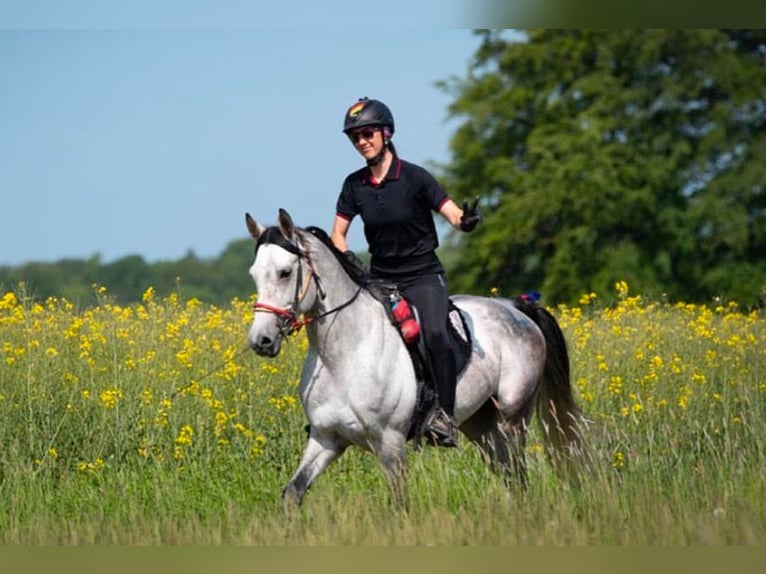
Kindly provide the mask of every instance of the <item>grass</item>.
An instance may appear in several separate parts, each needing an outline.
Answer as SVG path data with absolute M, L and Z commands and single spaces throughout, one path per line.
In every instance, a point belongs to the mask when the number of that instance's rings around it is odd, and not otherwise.
M 158 301 L 150 288 L 139 305 L 115 306 L 104 287 L 96 287 L 97 305 L 83 311 L 57 298 L 38 303 L 20 289 L 0 295 L 0 494 L 0 544 L 9 545 L 287 545 L 540 545 L 646 544 L 657 545 L 760 544 L 766 537 L 766 488 L 761 476 L 766 462 L 766 443 L 761 422 L 766 414 L 766 322 L 759 313 L 742 311 L 733 303 L 707 306 L 646 301 L 619 283 L 614 304 L 600 306 L 594 294 L 585 295 L 578 306 L 553 309 L 568 339 L 576 397 L 591 422 L 587 437 L 594 459 L 593 472 L 577 488 L 559 481 L 545 461 L 535 429 L 528 444 L 530 489 L 509 494 L 467 443 L 456 450 L 427 449 L 410 455 L 409 512 L 391 507 L 382 472 L 372 456 L 352 449 L 323 474 L 308 494 L 299 514 L 284 515 L 279 494 L 296 466 L 305 441 L 304 418 L 295 394 L 306 342 L 302 334 L 291 339 L 280 357 L 269 361 L 241 351 L 251 314 L 250 302 L 234 300 L 226 309 L 171 297 Z

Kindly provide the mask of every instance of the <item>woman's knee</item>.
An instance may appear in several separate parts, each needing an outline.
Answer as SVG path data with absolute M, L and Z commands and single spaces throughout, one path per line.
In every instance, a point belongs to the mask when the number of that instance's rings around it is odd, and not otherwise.
M 424 341 L 426 346 L 431 352 L 436 351 L 442 351 L 451 350 L 450 340 L 446 330 L 444 331 L 438 331 L 432 332 L 424 331 Z

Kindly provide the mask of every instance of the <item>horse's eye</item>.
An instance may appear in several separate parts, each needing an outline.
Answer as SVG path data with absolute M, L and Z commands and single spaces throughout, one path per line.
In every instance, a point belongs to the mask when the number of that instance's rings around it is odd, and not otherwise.
M 280 279 L 284 279 L 289 278 L 291 274 L 291 270 L 289 269 L 284 269 L 280 271 L 279 274 Z

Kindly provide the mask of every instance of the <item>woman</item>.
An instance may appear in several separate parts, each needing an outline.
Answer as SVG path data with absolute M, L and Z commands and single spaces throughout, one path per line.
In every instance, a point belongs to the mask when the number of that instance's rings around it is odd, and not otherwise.
M 360 215 L 364 224 L 364 231 L 371 256 L 370 275 L 395 282 L 407 300 L 418 309 L 425 344 L 433 368 L 436 390 L 440 407 L 426 424 L 426 437 L 435 444 L 443 446 L 457 446 L 457 427 L 454 416 L 456 369 L 447 327 L 448 303 L 448 289 L 443 267 L 435 251 L 438 246 L 438 238 L 432 212 L 438 212 L 453 228 L 466 232 L 472 231 L 480 219 L 476 199 L 470 207 L 465 202 L 462 209 L 445 193 L 430 173 L 423 168 L 399 158 L 391 141 L 394 131 L 394 119 L 388 107 L 378 100 L 363 98 L 346 110 L 343 130 L 357 151 L 366 161 L 366 167 L 352 173 L 345 179 L 336 207 L 336 215 L 331 233 L 332 242 L 340 251 L 347 252 L 347 233 L 354 216 Z

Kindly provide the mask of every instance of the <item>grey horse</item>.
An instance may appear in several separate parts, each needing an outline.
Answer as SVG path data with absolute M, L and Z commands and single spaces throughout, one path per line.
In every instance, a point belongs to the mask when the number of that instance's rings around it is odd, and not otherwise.
M 249 346 L 260 356 L 277 357 L 285 335 L 305 326 L 309 343 L 298 391 L 311 430 L 300 462 L 283 491 L 284 503 L 299 505 L 309 487 L 327 467 L 353 445 L 376 454 L 399 501 L 406 495 L 406 445 L 417 401 L 418 378 L 411 355 L 380 301 L 346 273 L 334 248 L 307 231 L 294 225 L 289 214 L 280 208 L 277 226 L 265 228 L 246 213 L 246 225 L 257 246 L 250 272 L 258 292 L 253 322 L 249 332 Z M 471 354 L 457 384 L 455 414 L 461 432 L 480 449 L 493 468 L 512 481 L 526 482 L 524 451 L 528 425 L 537 409 L 551 463 L 561 469 L 582 453 L 581 416 L 572 393 L 566 344 L 555 318 L 541 306 L 513 299 L 455 295 L 451 299 L 461 311 L 470 332 Z

